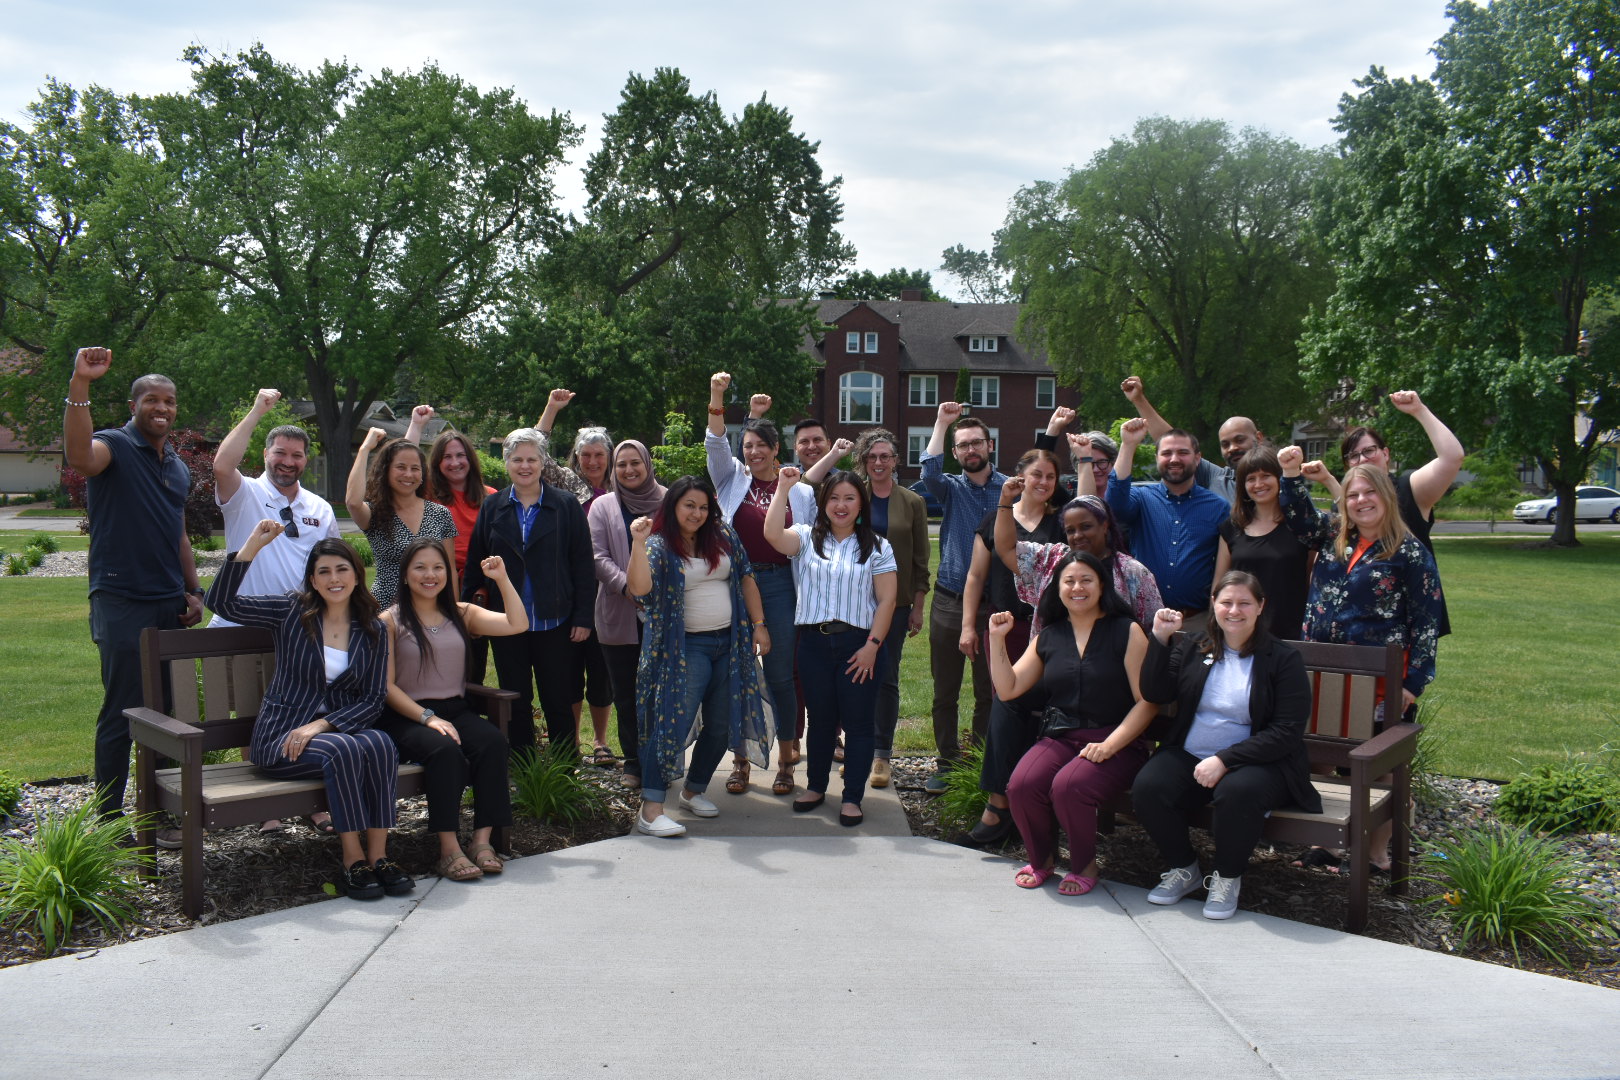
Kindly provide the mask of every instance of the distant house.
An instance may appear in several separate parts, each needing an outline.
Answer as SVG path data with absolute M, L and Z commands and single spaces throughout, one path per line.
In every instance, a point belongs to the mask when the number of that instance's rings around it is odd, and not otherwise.
M 826 422 L 830 437 L 854 439 L 863 428 L 881 425 L 901 439 L 904 458 L 902 478 L 908 482 L 920 474 L 920 459 L 932 430 L 939 402 L 956 399 L 959 378 L 965 374 L 968 413 L 986 422 L 996 443 L 995 465 L 1006 470 L 1029 448 L 1057 405 L 1077 406 L 1076 391 L 1061 386 L 1044 353 L 1020 339 L 1016 329 L 1021 305 L 923 301 L 920 292 L 907 290 L 899 301 L 820 300 L 818 318 L 832 329 L 804 344 L 820 365 L 813 382 L 810 414 Z
M 22 494 L 55 487 L 60 483 L 61 455 L 62 446 L 59 436 L 45 445 L 31 445 L 24 443 L 12 429 L 0 425 L 0 494 Z M 18 348 L 0 348 L 0 374 L 9 375 L 36 361 L 32 356 Z

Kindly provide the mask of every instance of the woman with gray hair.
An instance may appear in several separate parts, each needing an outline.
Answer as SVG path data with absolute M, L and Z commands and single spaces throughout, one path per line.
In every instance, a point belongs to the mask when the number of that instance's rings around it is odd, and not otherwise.
M 496 611 L 503 610 L 500 593 L 492 588 L 479 567 L 484 556 L 500 555 L 528 615 L 528 632 L 491 640 L 499 687 L 518 693 L 508 734 L 514 754 L 534 753 L 533 699 L 536 689 L 553 748 L 579 755 L 571 698 L 577 646 L 590 635 L 596 591 L 591 543 L 584 513 L 578 498 L 541 478 L 547 460 L 544 434 L 535 428 L 519 428 L 503 440 L 503 455 L 511 486 L 484 499 L 469 545 L 463 599 Z
M 593 732 L 593 763 L 604 768 L 614 768 L 618 763 L 607 741 L 608 724 L 613 712 L 614 693 L 605 656 L 593 621 L 592 634 L 580 645 L 571 690 L 573 701 L 571 708 L 577 729 L 584 707 L 588 702 Z M 591 507 L 600 498 L 608 494 L 611 486 L 610 462 L 614 447 L 607 430 L 599 426 L 587 426 L 577 430 L 567 467 L 590 491 L 589 497 L 582 500 L 588 518 Z M 622 748 L 628 757 L 635 758 L 635 747 Z

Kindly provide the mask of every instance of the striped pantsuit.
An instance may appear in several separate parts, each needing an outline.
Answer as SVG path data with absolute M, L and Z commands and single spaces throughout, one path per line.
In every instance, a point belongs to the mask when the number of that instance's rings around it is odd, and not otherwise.
M 260 770 L 278 779 L 322 775 L 326 787 L 333 824 L 339 833 L 394 827 L 396 818 L 396 786 L 398 754 L 394 741 L 383 731 L 367 728 L 350 734 L 324 733 L 313 737 L 295 762 L 284 759 L 278 749 L 275 763 L 259 763 Z

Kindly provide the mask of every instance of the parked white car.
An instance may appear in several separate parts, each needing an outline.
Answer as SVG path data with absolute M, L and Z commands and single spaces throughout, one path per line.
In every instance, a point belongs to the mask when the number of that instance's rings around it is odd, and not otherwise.
M 1580 486 L 1576 491 L 1577 500 L 1575 516 L 1578 521 L 1606 521 L 1620 523 L 1620 492 L 1608 487 L 1594 486 Z M 1553 522 L 1556 512 L 1556 499 L 1550 497 L 1518 503 L 1513 511 L 1516 520 Z

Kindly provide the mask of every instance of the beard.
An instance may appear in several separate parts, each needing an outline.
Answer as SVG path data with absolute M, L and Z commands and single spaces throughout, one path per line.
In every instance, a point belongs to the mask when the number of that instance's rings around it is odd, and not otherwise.
M 1186 482 L 1192 476 L 1192 468 L 1178 463 L 1173 463 L 1166 466 L 1160 466 L 1158 472 L 1160 479 L 1168 483 L 1177 484 Z

